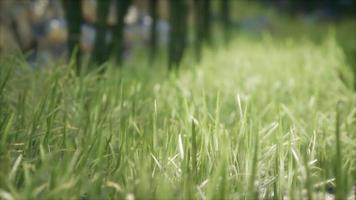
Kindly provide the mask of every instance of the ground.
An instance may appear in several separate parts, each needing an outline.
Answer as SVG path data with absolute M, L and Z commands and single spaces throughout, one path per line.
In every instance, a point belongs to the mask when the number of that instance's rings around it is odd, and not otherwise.
M 287 197 L 296 199 L 311 197 L 322 199 L 336 195 L 343 197 L 352 195 L 352 187 L 355 183 L 355 126 L 356 100 L 355 93 L 339 78 L 339 71 L 349 66 L 333 32 L 328 32 L 318 45 L 307 39 L 275 39 L 267 33 L 258 39 L 243 35 L 232 41 L 228 47 L 219 46 L 213 49 L 205 49 L 203 62 L 195 65 L 185 60 L 179 73 L 168 73 L 163 64 L 149 65 L 142 59 L 134 59 L 122 70 L 112 65 L 103 73 L 93 72 L 77 77 L 70 66 L 55 66 L 41 70 L 28 68 L 25 63 L 16 57 L 1 59 L 1 94 L 0 197 L 4 199 L 42 198 L 47 199 L 95 199 L 100 198 L 153 199 L 182 199 L 255 198 Z

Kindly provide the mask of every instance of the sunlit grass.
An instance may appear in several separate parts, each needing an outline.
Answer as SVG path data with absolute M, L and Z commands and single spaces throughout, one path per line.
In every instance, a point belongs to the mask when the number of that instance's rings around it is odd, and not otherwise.
M 339 198 L 351 195 L 355 180 L 356 144 L 355 125 L 356 103 L 355 93 L 344 85 L 337 72 L 347 65 L 345 58 L 333 35 L 325 38 L 320 45 L 306 40 L 275 40 L 267 34 L 261 40 L 252 40 L 242 36 L 232 42 L 227 49 L 222 48 L 204 52 L 204 58 L 200 64 L 194 66 L 185 61 L 179 74 L 170 74 L 160 66 L 146 66 L 144 59 L 133 60 L 126 68 L 120 69 L 110 66 L 103 74 L 91 73 L 77 77 L 69 66 L 57 66 L 40 70 L 29 69 L 24 63 L 14 58 L 2 59 L 0 70 L 0 139 L 0 198 L 5 199 L 131 199 L 231 199 L 276 198 L 289 197 L 293 199 L 309 198 L 324 199 L 326 195 L 335 195 L 329 190 L 335 190 Z

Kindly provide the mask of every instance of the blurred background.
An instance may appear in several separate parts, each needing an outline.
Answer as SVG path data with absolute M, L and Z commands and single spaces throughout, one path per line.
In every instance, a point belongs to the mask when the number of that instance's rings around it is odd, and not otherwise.
M 133 52 L 144 52 L 151 61 L 156 59 L 158 55 L 167 54 L 169 68 L 173 68 L 179 65 L 187 49 L 192 49 L 194 59 L 200 61 L 203 48 L 208 47 L 228 45 L 229 40 L 242 34 L 257 38 L 266 33 L 273 37 L 279 38 L 298 37 L 307 37 L 316 42 L 326 35 L 326 30 L 333 30 L 351 65 L 355 66 L 356 49 L 355 0 L 256 0 L 252 1 L 236 0 L 0 0 L 0 57 L 17 54 L 25 55 L 26 60 L 34 67 L 44 66 L 59 62 L 67 62 L 72 56 L 80 67 L 82 62 L 100 65 L 111 59 L 119 65 L 132 57 Z

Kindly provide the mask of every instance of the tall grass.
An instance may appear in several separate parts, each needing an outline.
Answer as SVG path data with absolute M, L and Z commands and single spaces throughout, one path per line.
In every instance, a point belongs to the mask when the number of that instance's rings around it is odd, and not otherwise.
M 57 66 L 40 70 L 29 69 L 25 63 L 14 58 L 1 59 L 0 76 L 0 134 L 0 198 L 5 199 L 233 199 L 281 199 L 287 197 L 294 199 L 310 198 L 322 199 L 336 191 L 336 196 L 341 199 L 351 195 L 355 179 L 355 144 L 356 140 L 355 129 L 356 98 L 354 93 L 342 84 L 337 74 L 338 69 L 347 65 L 332 35 L 319 45 L 303 40 L 276 41 L 268 36 L 261 40 L 252 40 L 242 36 L 230 44 L 230 48 L 204 52 L 204 58 L 198 66 L 190 66 L 185 62 L 178 76 L 169 74 L 159 66 L 152 68 L 140 63 L 143 59 L 139 59 L 120 69 L 110 66 L 103 74 L 93 73 L 77 76 L 72 68 L 67 66 Z M 341 103 L 335 112 L 337 101 Z

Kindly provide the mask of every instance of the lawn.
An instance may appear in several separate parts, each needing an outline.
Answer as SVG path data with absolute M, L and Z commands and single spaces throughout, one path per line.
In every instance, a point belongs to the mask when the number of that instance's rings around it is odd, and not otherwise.
M 334 34 L 328 31 L 318 44 L 308 38 L 294 38 L 276 39 L 267 33 L 258 39 L 242 35 L 233 40 L 226 48 L 205 49 L 203 59 L 199 64 L 194 65 L 186 58 L 178 73 L 167 72 L 164 64 L 150 65 L 143 58 L 133 59 L 122 69 L 109 65 L 104 73 L 91 72 L 77 77 L 71 65 L 61 65 L 40 69 L 32 69 L 18 57 L 9 57 L 0 59 L 0 199 L 216 199 L 283 199 L 300 199 L 305 198 L 323 199 L 334 196 L 338 199 L 355 198 L 356 162 L 356 94 L 340 78 L 340 72 L 344 72 L 346 79 L 351 80 L 347 59 Z

